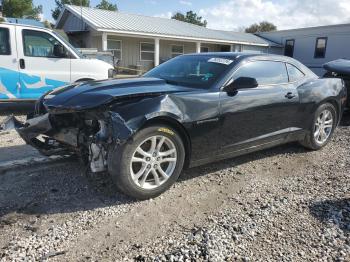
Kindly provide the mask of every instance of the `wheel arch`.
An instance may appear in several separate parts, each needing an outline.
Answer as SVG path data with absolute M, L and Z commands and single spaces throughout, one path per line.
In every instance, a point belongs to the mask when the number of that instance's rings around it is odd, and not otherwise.
M 178 132 L 181 137 L 184 144 L 185 150 L 185 161 L 184 168 L 188 168 L 190 163 L 191 157 L 191 140 L 189 135 L 185 127 L 177 120 L 171 117 L 167 116 L 157 116 L 146 121 L 140 128 L 141 129 L 151 125 L 159 124 L 163 124 L 168 126 L 174 129 Z
M 316 109 L 316 111 L 318 107 L 323 104 L 328 103 L 332 104 L 336 110 L 337 122 L 338 125 L 341 119 L 341 105 L 340 105 L 335 97 L 330 97 L 324 100 L 320 103 L 318 105 Z

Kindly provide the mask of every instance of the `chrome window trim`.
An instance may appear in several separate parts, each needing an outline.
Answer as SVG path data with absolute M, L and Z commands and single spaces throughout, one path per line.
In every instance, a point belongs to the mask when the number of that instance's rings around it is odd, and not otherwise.
M 284 83 L 272 84 L 260 85 L 257 87 L 273 87 L 278 85 L 282 85 L 283 86 L 295 83 L 301 81 L 301 80 L 306 78 L 306 74 L 298 67 L 292 63 L 285 61 L 277 59 L 246 59 L 248 60 L 243 60 L 243 61 L 239 63 L 238 67 L 232 72 L 230 77 L 229 78 L 223 85 L 220 89 L 220 91 L 224 91 L 223 90 L 226 86 L 232 82 L 234 75 L 239 69 L 248 63 L 252 62 L 265 61 L 276 62 L 280 62 L 285 64 L 286 71 L 288 78 L 288 82 Z M 287 63 L 292 65 L 294 66 L 301 71 L 304 75 L 304 77 L 298 80 L 291 82 L 289 82 L 289 77 L 287 67 L 286 65 Z

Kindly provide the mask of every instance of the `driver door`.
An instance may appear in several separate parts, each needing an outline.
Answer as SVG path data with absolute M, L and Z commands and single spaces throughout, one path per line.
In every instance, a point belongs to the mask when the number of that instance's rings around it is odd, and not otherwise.
M 65 85 L 71 81 L 71 68 L 70 57 L 68 54 L 59 56 L 55 55 L 54 49 L 58 47 L 65 48 L 60 41 L 52 34 L 46 30 L 34 29 L 29 29 L 18 26 L 17 29 L 17 39 L 19 44 L 18 49 L 19 68 L 20 76 L 20 99 L 36 99 L 46 92 L 55 88 Z
M 285 63 L 276 61 L 251 61 L 240 67 L 233 75 L 233 80 L 243 77 L 255 78 L 258 83 L 258 87 L 253 88 L 237 89 L 234 95 L 230 95 L 222 90 L 220 99 L 221 105 L 221 119 L 222 123 L 221 134 L 221 153 L 227 153 L 238 152 L 245 149 L 270 143 L 278 143 L 286 139 L 288 134 L 292 129 L 298 117 L 299 99 L 296 88 L 288 83 L 288 76 Z

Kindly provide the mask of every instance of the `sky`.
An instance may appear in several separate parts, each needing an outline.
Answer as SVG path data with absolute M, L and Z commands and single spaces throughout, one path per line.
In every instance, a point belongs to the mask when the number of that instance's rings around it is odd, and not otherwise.
M 350 23 L 350 0 L 248 0 L 116 0 L 108 0 L 118 5 L 119 11 L 131 13 L 170 18 L 172 14 L 178 11 L 185 12 L 190 10 L 194 11 L 208 21 L 207 27 L 214 29 L 238 31 L 254 23 L 266 20 L 276 25 L 278 29 L 287 29 L 345 23 Z M 54 0 L 33 0 L 35 5 L 43 5 L 44 17 L 52 22 L 51 11 L 55 6 Z M 90 0 L 91 6 L 96 6 L 101 0 Z

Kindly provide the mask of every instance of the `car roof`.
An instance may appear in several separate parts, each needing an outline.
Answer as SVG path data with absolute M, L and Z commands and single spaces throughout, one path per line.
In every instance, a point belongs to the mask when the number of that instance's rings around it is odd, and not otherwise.
M 2 22 L 1 24 L 0 22 L 0 25 L 12 26 L 16 27 L 17 26 L 25 27 L 26 28 L 39 29 L 43 30 L 44 29 L 49 31 L 53 31 L 51 29 L 44 27 L 32 25 L 17 23 Z
M 279 61 L 291 64 L 295 66 L 304 73 L 308 75 L 313 77 L 317 77 L 312 71 L 300 62 L 297 60 L 293 58 L 281 55 L 269 54 L 254 53 L 242 52 L 210 52 L 206 53 L 202 53 L 186 54 L 183 56 L 204 56 L 211 57 L 215 56 L 216 57 L 230 59 L 234 60 L 238 63 L 244 60 L 254 59 L 255 60 L 264 60 Z
M 186 54 L 185 55 L 201 56 L 212 56 L 223 57 L 227 58 L 238 59 L 238 58 L 242 60 L 246 58 L 266 59 L 269 60 L 279 60 L 288 62 L 292 62 L 295 61 L 294 59 L 286 56 L 270 54 L 253 53 L 243 52 L 208 52 L 204 53 L 200 53 Z

